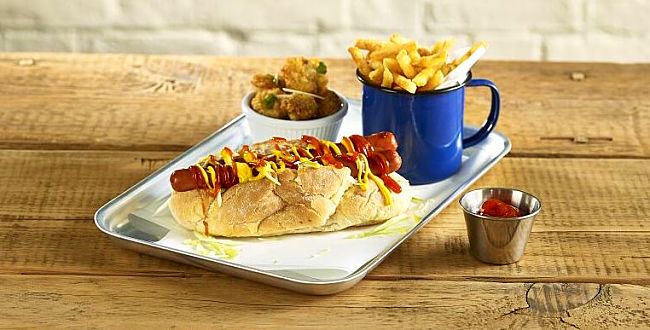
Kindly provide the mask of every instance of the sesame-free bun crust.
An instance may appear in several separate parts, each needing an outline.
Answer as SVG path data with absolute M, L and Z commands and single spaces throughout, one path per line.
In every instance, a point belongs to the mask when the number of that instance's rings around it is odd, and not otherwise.
M 350 174 L 350 169 L 345 167 L 340 169 L 330 166 L 324 166 L 319 168 L 302 168 L 298 170 L 285 170 L 278 175 L 280 186 L 266 179 L 237 184 L 223 192 L 221 201 L 202 190 L 193 190 L 185 192 L 172 191 L 169 207 L 176 221 L 186 228 L 204 233 L 207 225 L 207 232 L 213 236 L 242 237 L 277 236 L 286 234 L 341 230 L 348 227 L 367 225 L 382 222 L 407 210 L 411 197 L 408 181 L 396 173 L 389 175 L 402 186 L 402 194 L 391 193 L 393 203 L 387 206 L 375 182 L 369 179 L 366 191 L 360 188 Z

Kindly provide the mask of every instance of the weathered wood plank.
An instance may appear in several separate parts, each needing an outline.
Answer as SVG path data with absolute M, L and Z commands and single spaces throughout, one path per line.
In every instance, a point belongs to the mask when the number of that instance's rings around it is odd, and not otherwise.
M 124 153 L 108 152 L 33 151 L 6 151 L 0 151 L 0 188 L 0 214 L 10 217 L 37 218 L 88 219 L 101 205 L 129 187 L 175 156 L 173 152 L 142 153 L 128 152 Z
M 531 234 L 525 257 L 516 264 L 500 266 L 487 265 L 479 262 L 469 255 L 467 238 L 461 219 L 439 219 L 428 225 L 399 248 L 369 275 L 369 279 L 416 279 L 505 281 L 512 282 L 553 282 L 557 281 L 650 284 L 650 233 L 582 232 L 539 232 Z M 0 274 L 82 274 L 105 275 L 149 275 L 167 277 L 184 277 L 210 274 L 210 272 L 160 259 L 139 254 L 118 247 L 94 227 L 90 220 L 0 220 Z M 458 224 L 458 229 L 446 228 L 442 221 Z
M 620 285 L 560 284 L 544 285 L 468 282 L 422 281 L 397 281 L 388 283 L 384 281 L 364 281 L 354 288 L 334 296 L 320 297 L 298 295 L 285 291 L 228 277 L 220 278 L 174 278 L 63 276 L 0 276 L 3 285 L 0 289 L 0 325 L 8 327 L 42 327 L 59 326 L 63 320 L 67 327 L 175 327 L 179 328 L 257 326 L 273 327 L 278 325 L 323 328 L 393 328 L 397 327 L 416 328 L 447 327 L 460 328 L 472 327 L 485 328 L 529 328 L 570 327 L 589 328 L 607 326 L 622 326 L 629 327 L 646 325 L 650 316 L 646 306 L 650 301 L 650 289 L 646 286 Z
M 0 111 L 0 147 L 9 148 L 168 150 L 184 150 L 217 129 L 240 112 L 239 100 L 249 90 L 248 81 L 253 72 L 277 70 L 283 59 L 251 59 L 177 56 L 113 55 L 0 54 Z M 483 62 L 475 69 L 475 75 L 489 78 L 496 82 L 502 93 L 502 115 L 498 128 L 513 139 L 513 155 L 648 158 L 650 154 L 650 115 L 650 100 L 646 91 L 650 81 L 650 64 L 632 65 L 564 63 Z M 350 60 L 328 60 L 332 87 L 351 97 L 359 97 L 360 89 Z M 468 91 L 468 122 L 481 123 L 488 106 L 488 91 Z M 579 81 L 571 79 L 571 72 L 583 72 L 586 78 Z
M 457 279 L 478 278 L 501 281 L 528 281 L 532 280 L 540 282 L 559 281 L 633 283 L 650 284 L 650 246 L 648 233 L 552 232 L 542 232 L 532 233 L 523 259 L 515 264 L 500 266 L 487 265 L 479 262 L 468 254 L 469 247 L 465 230 L 447 230 L 437 229 L 433 223 L 409 240 L 372 274 L 377 277 L 388 277 L 441 279 L 450 278 Z

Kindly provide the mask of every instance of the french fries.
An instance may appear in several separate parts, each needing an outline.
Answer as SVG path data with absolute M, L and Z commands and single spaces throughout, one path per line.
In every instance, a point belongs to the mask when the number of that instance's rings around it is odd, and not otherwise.
M 378 85 L 381 85 L 383 80 L 384 70 L 383 68 L 379 68 L 370 72 L 368 76 L 372 82 Z
M 412 78 L 416 75 L 416 71 L 415 70 L 411 64 L 411 57 L 410 57 L 405 49 L 403 49 L 397 54 L 396 58 L 399 65 L 403 73 L 405 74 L 407 78 L 411 79 Z
M 418 91 L 428 91 L 433 90 L 442 82 L 444 77 L 442 72 L 443 71 L 439 70 L 434 73 L 434 74 L 432 78 L 430 78 L 426 84 L 418 88 Z
M 431 50 L 426 48 L 421 47 L 417 49 L 417 50 L 420 56 L 427 56 L 432 55 L 432 54 Z
M 370 39 L 357 39 L 355 43 L 355 47 L 358 48 L 373 51 L 382 47 L 383 43 L 379 41 Z
M 369 63 L 371 68 L 374 70 L 385 67 L 384 66 L 383 61 L 375 60 Z
M 365 76 L 368 76 L 371 71 L 371 68 L 368 63 L 365 59 L 362 52 L 360 48 L 355 47 L 351 47 L 347 49 L 353 60 L 357 66 L 361 74 Z
M 403 91 L 414 94 L 418 92 L 422 92 L 434 90 L 444 81 L 445 77 L 459 65 L 466 60 L 481 46 L 486 47 L 485 42 L 477 42 L 463 55 L 454 59 L 448 58 L 454 44 L 452 39 L 439 40 L 430 47 L 422 47 L 415 41 L 394 33 L 385 42 L 369 39 L 357 39 L 353 47 L 347 48 L 360 73 L 368 82 L 386 88 Z
M 430 55 L 428 56 L 423 56 L 418 60 L 414 60 L 413 63 L 414 65 L 425 68 L 438 68 L 445 64 L 446 59 L 435 55 Z
M 394 76 L 394 83 L 405 90 L 413 94 L 416 92 L 417 88 L 416 84 L 409 79 L 401 75 L 397 74 L 395 75 Z
M 382 87 L 391 88 L 394 81 L 394 77 L 390 70 L 388 68 L 384 68 L 381 85 Z
M 382 59 L 388 57 L 392 57 L 396 56 L 396 54 L 402 50 L 411 51 L 417 49 L 417 44 L 413 41 L 402 44 L 390 43 L 383 47 L 369 53 L 367 57 L 371 60 L 375 60 Z
M 409 57 L 414 61 L 419 61 L 421 58 L 421 56 L 418 50 L 413 50 L 408 53 Z
M 448 54 L 449 50 L 453 47 L 454 43 L 454 40 L 450 39 L 444 39 L 446 40 L 441 40 L 435 43 L 433 47 L 432 48 L 432 53 L 435 54 Z
M 425 68 L 416 75 L 412 80 L 416 85 L 416 86 L 421 87 L 426 85 L 433 77 L 437 71 L 433 68 Z
M 388 68 L 391 72 L 399 74 L 403 73 L 402 72 L 400 66 L 396 59 L 392 58 L 384 58 L 382 62 L 383 66 L 383 67 Z

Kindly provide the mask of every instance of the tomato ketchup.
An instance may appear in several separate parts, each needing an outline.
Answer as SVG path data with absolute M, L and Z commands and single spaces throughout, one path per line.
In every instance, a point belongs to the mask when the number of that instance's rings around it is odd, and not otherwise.
M 478 213 L 479 215 L 496 217 L 509 218 L 518 217 L 522 215 L 520 210 L 514 206 L 497 199 L 488 199 L 482 204 Z

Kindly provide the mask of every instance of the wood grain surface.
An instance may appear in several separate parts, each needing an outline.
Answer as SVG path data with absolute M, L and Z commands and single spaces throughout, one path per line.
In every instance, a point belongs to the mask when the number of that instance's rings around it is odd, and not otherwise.
M 93 225 L 92 218 L 97 208 L 239 114 L 241 97 L 249 90 L 248 80 L 253 72 L 278 70 L 283 59 L 124 55 L 93 55 L 0 53 L 0 188 L 0 328 L 91 327 L 109 328 L 300 327 L 331 328 L 641 328 L 650 326 L 650 105 L 650 65 L 563 63 L 483 62 L 474 70 L 474 76 L 489 78 L 499 86 L 502 96 L 502 114 L 497 129 L 508 135 L 513 143 L 512 152 L 473 186 L 513 186 L 534 193 L 545 205 L 535 224 L 524 258 L 516 264 L 491 267 L 470 257 L 462 213 L 456 201 L 398 249 L 363 281 L 348 291 L 329 297 L 306 296 L 118 248 Z M 326 60 L 332 88 L 357 99 L 361 91 L 349 60 Z M 467 121 L 479 124 L 488 111 L 488 91 L 478 89 L 467 91 Z
M 276 72 L 281 65 L 283 59 L 251 59 L 200 57 L 103 55 L 21 54 L 0 54 L 0 70 L 4 78 L 0 82 L 0 131 L 0 146 L 11 148 L 62 149 L 172 150 L 183 151 L 239 114 L 241 98 L 251 89 L 248 81 L 254 72 Z M 490 78 L 499 86 L 502 96 L 502 112 L 497 130 L 507 132 L 513 143 L 512 155 L 649 158 L 650 154 L 650 102 L 646 94 L 650 81 L 650 65 L 500 62 L 481 62 L 474 71 L 474 76 Z M 356 81 L 353 64 L 348 60 L 327 60 L 331 87 L 352 98 L 360 98 L 360 84 Z M 489 106 L 488 91 L 477 88 L 468 91 L 466 112 L 469 122 L 480 124 L 485 117 Z M 585 74 L 585 80 L 570 79 L 575 71 Z
M 65 324 L 73 327 L 144 328 L 249 327 L 253 325 L 272 328 L 292 326 L 320 328 L 393 328 L 522 328 L 531 329 L 612 327 L 644 327 L 650 314 L 646 307 L 650 302 L 650 287 L 634 285 L 495 283 L 410 280 L 391 282 L 367 280 L 340 294 L 326 297 L 310 297 L 234 278 L 147 278 L 137 277 L 57 276 L 55 282 L 51 282 L 51 276 L 3 276 L 7 288 L 0 293 L 0 307 L 6 320 L 27 327 L 41 328 Z M 34 315 L 25 320 L 24 315 Z

